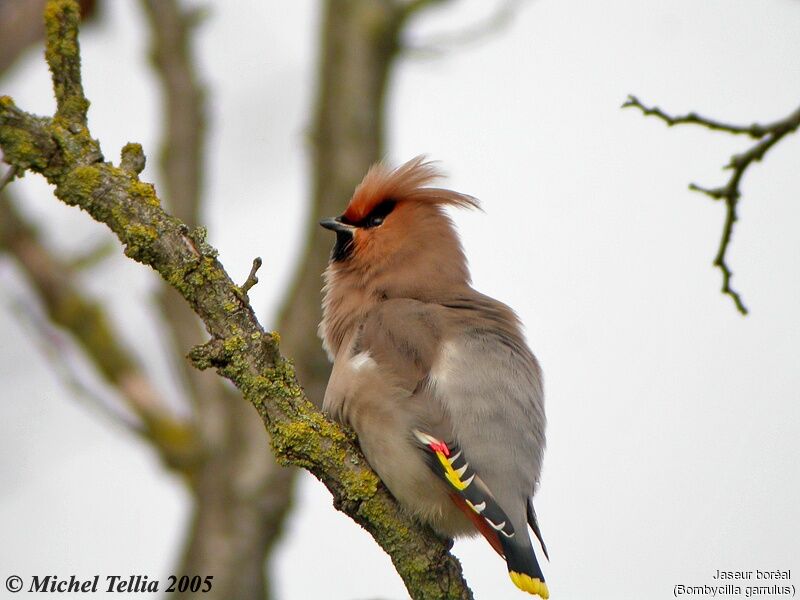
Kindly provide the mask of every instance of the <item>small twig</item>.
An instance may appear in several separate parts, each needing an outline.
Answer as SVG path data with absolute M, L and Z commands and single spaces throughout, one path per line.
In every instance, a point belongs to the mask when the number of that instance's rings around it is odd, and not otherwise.
M 257 272 L 262 265 L 262 261 L 261 257 L 255 257 L 253 261 L 251 269 L 247 278 L 243 284 L 235 289 L 235 293 L 243 303 L 248 304 L 249 300 L 248 293 L 251 288 L 258 283 Z
M 754 162 L 762 160 L 766 153 L 783 138 L 797 130 L 800 125 L 800 107 L 784 118 L 767 125 L 753 124 L 749 126 L 741 126 L 724 123 L 700 116 L 693 112 L 680 116 L 671 116 L 657 107 L 647 107 L 631 94 L 621 108 L 634 107 L 640 109 L 644 115 L 652 115 L 662 120 L 669 126 L 680 124 L 692 124 L 715 130 L 737 135 L 747 135 L 759 141 L 744 152 L 733 156 L 725 168 L 731 170 L 731 174 L 727 182 L 720 187 L 710 188 L 691 183 L 688 189 L 702 193 L 717 201 L 724 201 L 726 208 L 726 215 L 718 251 L 713 262 L 714 266 L 720 269 L 723 277 L 722 293 L 731 297 L 737 309 L 744 316 L 749 312 L 742 300 L 740 293 L 731 287 L 732 272 L 727 262 L 727 254 L 737 216 L 737 206 L 741 197 L 740 184 L 748 167 Z
M 258 271 L 262 265 L 262 261 L 261 257 L 257 257 L 253 259 L 252 267 L 249 274 L 245 282 L 240 288 L 245 295 L 254 285 L 258 283 L 258 279 L 256 275 Z
M 18 173 L 18 169 L 16 165 L 12 165 L 9 170 L 6 171 L 0 179 L 0 192 L 16 177 Z
M 141 145 L 137 143 L 127 143 L 121 150 L 120 168 L 134 175 L 138 175 L 143 171 L 146 164 L 146 158 L 143 152 Z
M 748 126 L 742 126 L 725 123 L 704 117 L 693 112 L 677 116 L 672 116 L 664 112 L 657 106 L 649 107 L 641 103 L 635 95 L 629 95 L 627 100 L 622 104 L 622 108 L 634 107 L 640 109 L 644 115 L 657 117 L 666 123 L 669 127 L 680 124 L 692 124 L 704 127 L 708 129 L 727 132 L 736 135 L 747 135 L 756 139 L 763 137 L 769 130 L 769 126 L 763 126 L 755 123 Z

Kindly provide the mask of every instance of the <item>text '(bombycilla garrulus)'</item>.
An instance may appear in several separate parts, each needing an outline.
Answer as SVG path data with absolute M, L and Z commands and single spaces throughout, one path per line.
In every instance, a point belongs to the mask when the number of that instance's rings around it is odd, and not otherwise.
M 506 561 L 511 579 L 518 588 L 546 599 L 550 596 L 528 534 L 529 524 L 547 555 L 531 500 L 539 479 L 545 442 L 545 420 L 540 366 L 525 342 L 516 314 L 507 306 L 474 290 L 458 235 L 444 207 L 478 207 L 473 197 L 428 185 L 441 175 L 431 163 L 418 156 L 395 170 L 378 163 L 369 170 L 341 216 L 320 221 L 322 226 L 335 232 L 336 240 L 325 276 L 323 311 L 320 334 L 333 366 L 322 409 L 354 429 L 366 458 L 401 505 L 447 538 L 480 532 Z

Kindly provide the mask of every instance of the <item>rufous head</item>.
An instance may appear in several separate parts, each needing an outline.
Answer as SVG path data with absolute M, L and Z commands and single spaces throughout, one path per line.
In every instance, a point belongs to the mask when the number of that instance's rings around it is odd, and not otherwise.
M 424 284 L 426 278 L 438 281 L 469 282 L 469 276 L 460 242 L 451 221 L 443 209 L 447 206 L 478 208 L 478 201 L 473 197 L 442 188 L 430 187 L 430 183 L 442 176 L 434 164 L 420 155 L 393 170 L 381 163 L 373 165 L 355 191 L 344 213 L 340 217 L 324 219 L 319 224 L 337 233 L 337 238 L 331 256 L 330 270 L 345 270 L 359 274 L 364 280 L 383 279 L 388 277 L 411 278 L 418 285 Z

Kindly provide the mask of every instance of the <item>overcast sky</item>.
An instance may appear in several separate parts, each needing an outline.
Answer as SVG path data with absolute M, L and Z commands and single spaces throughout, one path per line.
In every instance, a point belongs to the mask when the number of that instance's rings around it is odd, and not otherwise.
M 734 122 L 770 121 L 790 113 L 800 100 L 800 3 L 795 0 L 611 0 L 606 2 L 539 0 L 528 2 L 508 26 L 483 42 L 401 62 L 390 91 L 388 158 L 394 165 L 422 152 L 442 162 L 452 188 L 479 197 L 486 212 L 455 213 L 477 288 L 515 307 L 545 371 L 549 442 L 536 506 L 552 559 L 544 568 L 554 600 L 668 598 L 676 584 L 709 585 L 716 570 L 794 569 L 794 585 L 800 585 L 800 490 L 797 460 L 800 453 L 800 168 L 800 137 L 785 140 L 747 174 L 729 261 L 751 315 L 743 319 L 719 292 L 721 274 L 711 266 L 723 222 L 723 207 L 687 189 L 691 180 L 716 187 L 728 177 L 719 167 L 750 142 L 698 129 L 672 128 L 619 107 L 629 92 L 676 113 L 692 110 Z M 165 473 L 153 452 L 94 413 L 66 390 L 15 309 L 31 298 L 11 263 L 0 261 L 0 535 L 0 575 L 140 573 L 163 579 L 171 572 L 186 523 L 188 500 L 181 483 Z M 253 256 L 262 255 L 266 264 L 250 296 L 267 326 L 293 266 L 308 193 L 308 127 L 319 15 L 316 1 L 272 2 L 212 2 L 198 41 L 203 77 L 209 84 L 211 123 L 206 219 L 224 265 L 236 280 L 244 280 Z M 276 568 L 276 588 L 283 599 L 405 598 L 405 590 L 388 559 L 360 528 L 334 510 L 325 487 L 305 475 Z M 154 159 L 159 121 L 157 88 L 145 60 L 146 35 L 136 2 L 109 1 L 102 22 L 82 35 L 85 88 L 91 101 L 90 126 L 110 160 L 127 141 L 139 141 Z M 89 288 L 112 305 L 130 339 L 168 393 L 175 389 L 160 366 L 158 333 L 146 317 L 154 276 L 119 253 L 94 270 Z M 27 212 L 38 217 L 53 246 L 68 252 L 109 236 L 85 215 L 54 200 L 43 181 L 30 175 L 13 187 L 24 190 Z M 520 599 L 501 560 L 480 540 L 454 546 L 477 599 Z M 25 109 L 51 114 L 53 102 L 44 60 L 33 51 L 0 88 Z M 419 18 L 409 38 L 420 45 L 481 20 L 491 3 L 463 0 Z M 158 179 L 151 165 L 143 177 Z

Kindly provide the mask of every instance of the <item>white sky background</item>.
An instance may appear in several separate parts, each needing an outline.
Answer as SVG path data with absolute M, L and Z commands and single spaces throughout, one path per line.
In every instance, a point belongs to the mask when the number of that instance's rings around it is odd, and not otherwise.
M 716 569 L 794 569 L 794 585 L 800 585 L 800 492 L 797 459 L 800 448 L 800 346 L 799 137 L 783 142 L 748 172 L 729 260 L 752 316 L 743 319 L 719 292 L 720 274 L 711 267 L 724 217 L 723 207 L 686 189 L 690 180 L 716 187 L 728 177 L 719 167 L 751 142 L 692 128 L 672 128 L 618 107 L 630 92 L 676 113 L 691 110 L 733 122 L 769 121 L 789 113 L 800 100 L 800 3 L 795 0 L 623 0 L 596 2 L 541 0 L 530 2 L 505 30 L 477 45 L 400 63 L 390 88 L 389 158 L 396 164 L 422 152 L 442 161 L 452 188 L 480 197 L 486 213 L 455 213 L 477 288 L 516 308 L 546 373 L 548 448 L 537 508 L 553 562 L 543 565 L 555 599 L 670 598 L 675 584 L 708 585 Z M 166 474 L 151 451 L 86 407 L 66 389 L 13 308 L 30 297 L 12 265 L 0 261 L 0 537 L 0 580 L 11 574 L 146 574 L 163 580 L 172 570 L 186 524 L 187 497 L 179 481 Z M 306 141 L 319 19 L 316 2 L 214 2 L 198 41 L 203 77 L 209 85 L 211 123 L 206 220 L 225 267 L 243 281 L 254 255 L 265 257 L 260 283 L 249 295 L 268 325 L 297 253 L 308 190 Z M 307 475 L 300 482 L 298 500 L 274 573 L 279 598 L 405 598 L 405 590 L 387 558 L 363 531 L 332 508 L 328 491 Z M 108 1 L 103 22 L 82 35 L 85 86 L 92 103 L 89 122 L 108 159 L 116 161 L 125 141 L 141 141 L 152 162 L 143 176 L 154 180 L 158 125 L 158 89 L 144 59 L 146 38 L 137 4 Z M 128 337 L 174 398 L 174 387 L 160 367 L 158 329 L 146 320 L 154 275 L 118 254 L 87 274 L 87 286 L 111 305 Z M 38 217 L 54 248 L 84 249 L 109 235 L 85 215 L 54 200 L 39 178 L 29 176 L 13 186 L 26 194 L 26 211 Z M 484 542 L 470 540 L 455 546 L 477 599 L 519 599 L 502 562 Z M 52 113 L 50 84 L 41 55 L 33 52 L 1 86 L 24 109 Z M 464 0 L 420 17 L 410 38 L 420 42 L 480 20 L 490 3 Z

